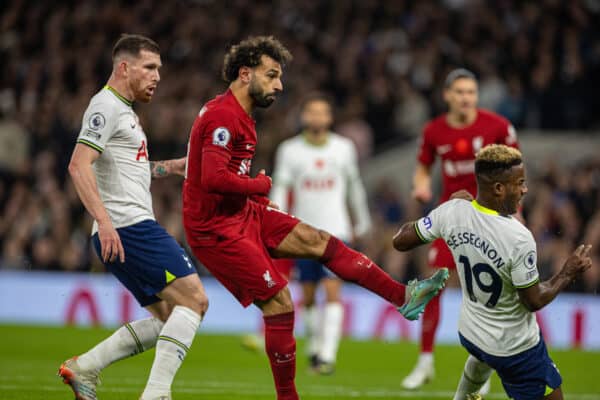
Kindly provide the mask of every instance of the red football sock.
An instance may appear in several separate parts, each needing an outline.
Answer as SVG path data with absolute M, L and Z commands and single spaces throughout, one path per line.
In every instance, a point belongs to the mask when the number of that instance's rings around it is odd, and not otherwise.
M 299 400 L 295 385 L 296 361 L 296 342 L 293 335 L 294 321 L 294 312 L 287 313 L 264 317 L 265 327 L 265 349 L 269 359 L 277 393 L 277 400 Z
M 356 283 L 365 288 L 377 294 L 388 301 L 398 306 L 402 305 L 405 300 L 405 285 L 398 282 L 393 279 L 376 264 L 363 254 L 347 247 L 343 242 L 331 235 L 325 251 L 320 260 L 325 265 L 342 279 L 348 281 Z
M 440 318 L 440 302 L 441 292 L 434 296 L 426 306 L 422 317 L 421 338 L 421 353 L 429 353 L 433 352 L 435 337 Z

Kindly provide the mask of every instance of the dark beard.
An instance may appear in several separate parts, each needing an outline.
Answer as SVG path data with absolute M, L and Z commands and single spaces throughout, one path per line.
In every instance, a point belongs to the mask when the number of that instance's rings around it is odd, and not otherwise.
M 266 108 L 270 106 L 273 102 L 275 98 L 265 94 L 258 85 L 251 83 L 249 87 L 249 96 L 253 99 L 254 105 L 262 108 Z

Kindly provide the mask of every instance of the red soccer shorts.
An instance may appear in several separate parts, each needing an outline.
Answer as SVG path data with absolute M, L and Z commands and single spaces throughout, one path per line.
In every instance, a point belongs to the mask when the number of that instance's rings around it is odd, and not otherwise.
M 449 248 L 443 239 L 436 239 L 430 246 L 428 254 L 428 262 L 431 267 L 437 268 L 441 268 L 445 267 L 449 269 L 455 270 L 456 267 L 453 256 Z
M 284 213 L 254 202 L 250 202 L 249 216 L 243 226 L 235 226 L 237 232 L 213 245 L 192 248 L 194 254 L 202 263 L 234 296 L 245 307 L 258 300 L 263 301 L 271 298 L 287 285 L 287 279 L 275 266 L 268 251 L 275 249 L 300 221 L 296 218 Z

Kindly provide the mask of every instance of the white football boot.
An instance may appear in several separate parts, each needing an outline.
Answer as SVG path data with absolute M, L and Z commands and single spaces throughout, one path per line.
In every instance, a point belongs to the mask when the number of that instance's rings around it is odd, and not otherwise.
M 430 381 L 434 378 L 435 374 L 433 360 L 429 361 L 419 360 L 419 361 L 413 370 L 402 382 L 402 387 L 409 390 L 413 390 L 418 388 Z

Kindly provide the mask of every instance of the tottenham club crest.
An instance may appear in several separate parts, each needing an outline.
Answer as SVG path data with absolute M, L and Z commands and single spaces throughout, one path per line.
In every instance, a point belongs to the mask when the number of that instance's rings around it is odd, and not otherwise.
M 100 113 L 95 113 L 90 116 L 89 121 L 89 128 L 96 131 L 102 129 L 105 125 L 105 117 Z
M 213 144 L 216 145 L 223 147 L 226 147 L 230 140 L 231 135 L 229 131 L 224 127 L 219 127 L 214 130 L 213 135 Z
M 525 264 L 528 269 L 534 269 L 536 266 L 536 253 L 535 251 L 531 251 L 526 255 L 525 260 Z

